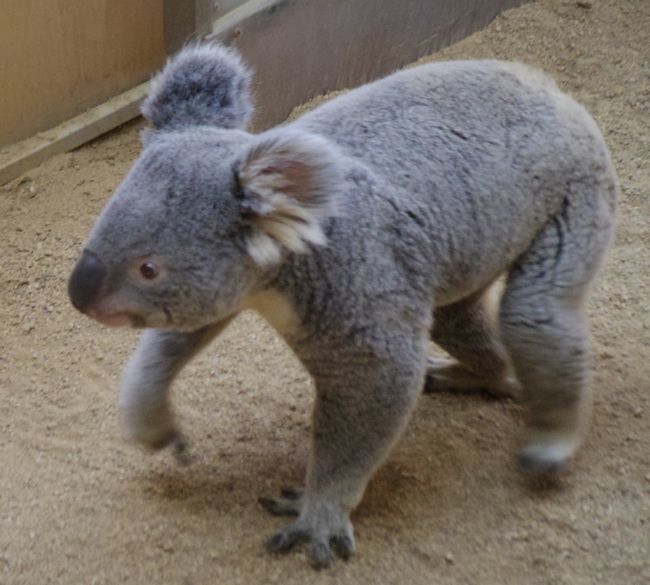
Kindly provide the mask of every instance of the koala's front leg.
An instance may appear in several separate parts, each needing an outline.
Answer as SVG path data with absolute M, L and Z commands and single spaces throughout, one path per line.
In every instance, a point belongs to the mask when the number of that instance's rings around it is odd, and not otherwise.
M 155 330 L 147 330 L 142 335 L 137 348 L 129 360 L 122 377 L 119 406 L 121 424 L 127 437 L 151 449 L 159 449 L 171 444 L 178 462 L 188 463 L 185 438 L 178 432 L 169 400 L 169 391 L 173 380 L 187 362 L 218 334 L 223 330 L 230 320 L 225 321 L 190 333 L 185 333 Z
M 426 340 L 404 336 L 387 342 L 394 352 L 388 357 L 385 346 L 380 352 L 347 348 L 325 356 L 317 361 L 304 361 L 315 379 L 317 394 L 314 412 L 312 446 L 304 493 L 300 494 L 298 516 L 294 522 L 267 541 L 267 549 L 272 552 L 286 552 L 299 542 L 309 541 L 309 557 L 316 568 L 329 565 L 333 550 L 345 559 L 353 553 L 355 545 L 349 514 L 360 502 L 371 475 L 382 462 L 403 430 L 422 387 L 425 366 Z M 265 507 L 274 511 L 266 499 Z

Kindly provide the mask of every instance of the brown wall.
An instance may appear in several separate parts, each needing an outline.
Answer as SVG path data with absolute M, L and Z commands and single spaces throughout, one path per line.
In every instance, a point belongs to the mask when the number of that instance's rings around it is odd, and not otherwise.
M 163 18 L 163 0 L 0 0 L 0 145 L 16 141 L 48 128 L 145 80 L 164 61 Z

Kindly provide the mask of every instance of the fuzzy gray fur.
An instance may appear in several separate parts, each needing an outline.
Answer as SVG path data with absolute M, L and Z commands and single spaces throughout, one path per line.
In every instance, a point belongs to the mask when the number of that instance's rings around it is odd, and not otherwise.
M 154 85 L 143 111 L 158 129 L 102 214 L 85 247 L 107 270 L 86 312 L 101 320 L 118 313 L 135 325 L 163 329 L 146 332 L 123 377 L 121 407 L 126 433 L 147 446 L 182 445 L 168 401 L 169 386 L 179 369 L 242 309 L 256 307 L 281 333 L 314 378 L 316 386 L 312 449 L 303 493 L 261 502 L 272 512 L 298 514 L 297 520 L 268 541 L 270 551 L 285 551 L 303 539 L 310 541 L 310 555 L 316 566 L 329 563 L 333 550 L 346 558 L 355 549 L 349 513 L 359 503 L 367 483 L 403 430 L 426 378 L 429 389 L 486 387 L 499 394 L 519 392 L 529 418 L 520 461 L 527 470 L 553 473 L 565 466 L 577 447 L 589 413 L 587 330 L 583 305 L 611 241 L 617 189 L 614 170 L 600 131 L 583 108 L 561 92 L 546 75 L 518 64 L 490 61 L 436 63 L 406 70 L 338 97 L 291 123 L 256 136 L 243 130 L 249 109 L 247 74 L 236 57 L 220 48 L 189 48 L 173 60 Z M 450 364 L 428 359 L 431 338 L 459 360 Z M 137 270 L 144 260 L 153 262 L 161 271 L 154 280 L 144 280 Z M 494 283 L 505 273 L 503 296 L 496 293 Z
M 249 90 L 252 75 L 243 65 L 238 53 L 224 47 L 213 45 L 193 45 L 188 47 L 174 59 L 170 60 L 161 73 L 152 80 L 150 94 L 142 106 L 142 112 L 151 122 L 156 129 L 168 130 L 196 125 L 213 125 L 225 128 L 239 128 L 245 126 L 253 111 Z

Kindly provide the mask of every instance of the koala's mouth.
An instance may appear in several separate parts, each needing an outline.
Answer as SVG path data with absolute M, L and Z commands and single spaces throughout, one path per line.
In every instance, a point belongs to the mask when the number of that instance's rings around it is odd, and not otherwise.
M 119 312 L 111 314 L 106 314 L 98 311 L 88 310 L 87 315 L 102 324 L 111 327 L 137 327 L 139 319 L 133 314 L 126 312 Z

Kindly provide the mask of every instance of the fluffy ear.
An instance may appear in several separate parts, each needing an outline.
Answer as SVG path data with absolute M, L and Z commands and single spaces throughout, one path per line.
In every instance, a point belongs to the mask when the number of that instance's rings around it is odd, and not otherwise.
M 242 215 L 250 229 L 247 244 L 248 252 L 256 263 L 263 266 L 271 265 L 281 260 L 283 248 L 296 253 L 306 253 L 310 245 L 324 245 L 326 240 L 322 225 L 325 219 L 336 214 L 340 194 L 343 188 L 343 160 L 336 148 L 325 139 L 315 135 L 283 129 L 262 135 L 243 157 L 236 172 L 240 188 Z
M 244 128 L 252 112 L 252 105 L 249 91 L 251 75 L 236 52 L 223 46 L 212 44 L 199 44 L 186 47 L 170 60 L 162 71 L 152 81 L 149 95 L 142 105 L 142 113 L 149 120 L 157 130 L 169 130 L 197 125 L 211 125 L 227 128 Z

